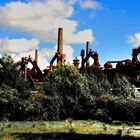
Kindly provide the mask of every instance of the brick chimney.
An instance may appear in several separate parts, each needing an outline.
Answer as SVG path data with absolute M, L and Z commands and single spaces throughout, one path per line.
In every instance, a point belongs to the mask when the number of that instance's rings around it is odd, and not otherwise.
M 89 54 L 90 50 L 90 42 L 88 40 L 86 43 L 86 56 Z M 89 66 L 90 66 L 90 59 L 88 59 L 86 63 L 86 67 Z
M 57 49 L 58 53 L 63 54 L 63 28 L 59 28 L 58 31 L 58 51 Z
M 38 63 L 38 50 L 35 50 L 35 59 L 37 65 Z

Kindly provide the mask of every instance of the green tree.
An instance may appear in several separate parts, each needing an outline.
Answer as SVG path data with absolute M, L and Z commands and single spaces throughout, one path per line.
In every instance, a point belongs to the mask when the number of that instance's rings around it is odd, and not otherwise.
M 92 95 L 96 96 L 100 96 L 102 94 L 110 93 L 110 91 L 111 85 L 107 79 L 107 77 L 100 68 L 97 68 L 97 67 L 93 65 L 89 67 L 84 71 L 82 73 L 86 76 L 89 86 L 90 90 Z
M 4 85 L 0 87 L 0 110 L 1 110 L 0 114 L 0 118 L 1 120 L 6 119 L 12 119 L 16 112 L 16 110 L 19 100 L 19 94 L 17 90 L 6 85 Z
M 60 118 L 63 119 L 70 117 L 78 119 L 79 118 L 85 118 L 92 115 L 91 114 L 94 112 L 94 96 L 91 95 L 90 92 L 89 86 L 87 80 L 87 78 L 81 74 L 79 72 L 74 66 L 70 65 L 66 65 L 63 67 L 58 67 L 57 70 L 49 74 L 46 78 L 47 83 L 50 83 L 51 87 L 55 90 L 55 93 L 57 93 L 57 97 L 59 98 L 60 106 Z M 46 88 L 47 90 L 47 85 Z M 88 111 L 88 115 L 87 113 Z
M 11 56 L 7 55 L 4 55 L 0 60 L 0 95 L 1 93 L 0 102 L 2 108 L 1 109 L 1 119 L 19 120 L 21 120 L 23 113 L 23 111 L 20 115 L 19 111 L 20 113 L 21 104 L 23 104 L 25 99 L 29 97 L 30 91 L 30 85 L 26 80 L 25 82 L 21 72 L 17 68 Z
M 113 79 L 112 88 L 112 93 L 117 96 L 122 96 L 127 97 L 131 96 L 135 97 L 137 93 L 135 89 L 135 86 L 131 84 L 125 76 L 121 74 L 116 74 Z
M 1 64 L 0 71 L 0 86 L 4 84 L 12 87 L 18 90 L 18 92 L 22 93 L 21 96 L 23 93 L 26 94 L 30 88 L 31 87 L 29 82 L 24 80 L 23 76 L 20 70 L 18 70 L 16 66 L 12 57 L 8 55 L 4 55 L 0 60 L 0 66 Z

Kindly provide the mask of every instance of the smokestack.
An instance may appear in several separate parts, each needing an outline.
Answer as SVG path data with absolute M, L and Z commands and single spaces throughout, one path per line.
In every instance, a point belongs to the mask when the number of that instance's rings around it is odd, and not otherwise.
M 83 48 L 81 51 L 81 69 L 84 69 L 84 60 L 85 52 Z
M 38 50 L 35 50 L 35 59 L 37 65 L 38 63 Z
M 90 42 L 88 40 L 86 43 L 86 56 L 89 54 L 90 50 Z M 90 60 L 88 59 L 86 63 L 86 66 L 90 66 Z
M 63 54 L 63 28 L 59 28 L 58 31 L 58 48 L 57 52 L 61 54 Z

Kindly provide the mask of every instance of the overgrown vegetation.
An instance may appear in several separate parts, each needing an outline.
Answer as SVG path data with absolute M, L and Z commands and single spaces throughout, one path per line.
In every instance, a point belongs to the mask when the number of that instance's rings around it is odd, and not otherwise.
M 81 72 L 80 72 L 73 66 L 68 64 L 63 67 L 58 66 L 54 72 L 50 72 L 44 79 L 43 86 L 43 91 L 39 91 L 35 93 L 31 92 L 32 89 L 29 82 L 25 81 L 20 70 L 16 66 L 12 58 L 6 55 L 1 59 L 0 74 L 0 111 L 1 109 L 0 118 L 2 120 L 63 120 L 68 118 L 77 119 L 96 119 L 107 122 L 112 122 L 112 120 L 131 121 L 140 121 L 140 116 L 139 118 L 140 110 L 140 98 L 138 93 L 135 89 L 134 85 L 130 84 L 126 77 L 120 74 L 116 74 L 113 78 L 112 83 L 109 82 L 107 77 L 105 73 L 99 69 L 94 66 L 91 66 Z

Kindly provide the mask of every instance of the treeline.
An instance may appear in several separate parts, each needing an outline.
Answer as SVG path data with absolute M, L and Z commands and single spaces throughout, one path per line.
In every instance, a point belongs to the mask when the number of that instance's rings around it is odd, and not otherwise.
M 33 88 L 31 86 L 29 81 L 25 81 L 23 76 L 21 72 L 15 65 L 13 59 L 9 56 L 5 56 L 1 59 L 0 76 L 0 120 L 16 120 L 20 121 L 27 120 L 63 120 L 68 118 L 77 119 L 95 119 L 103 121 L 110 122 L 113 120 L 130 121 L 140 121 L 140 116 L 139 118 L 140 110 L 140 97 L 134 86 L 129 83 L 126 77 L 120 74 L 115 74 L 110 83 L 108 80 L 108 78 L 104 72 L 94 66 L 91 66 L 84 70 L 80 72 L 72 65 L 68 64 L 63 67 L 58 66 L 54 72 L 50 72 L 43 80 L 43 89 L 41 85 L 39 92 L 32 92 Z

